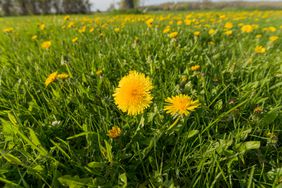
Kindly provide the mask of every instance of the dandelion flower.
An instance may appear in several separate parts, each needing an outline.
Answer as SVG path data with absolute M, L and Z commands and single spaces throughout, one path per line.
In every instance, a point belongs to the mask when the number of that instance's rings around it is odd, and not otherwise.
M 78 37 L 74 37 L 72 40 L 72 43 L 76 43 L 78 41 Z
M 57 78 L 62 79 L 66 79 L 70 76 L 66 73 L 60 73 L 62 74 L 58 74 L 57 77 Z
M 3 29 L 3 32 L 6 33 L 10 33 L 14 31 L 15 30 L 11 27 Z
M 152 101 L 151 90 L 153 87 L 149 77 L 146 77 L 143 73 L 139 73 L 135 71 L 130 71 L 128 75 L 124 76 L 120 81 L 118 86 L 115 90 L 115 93 L 113 94 L 115 101 L 115 103 L 118 107 L 120 109 L 124 112 L 127 112 L 129 116 L 130 115 L 135 115 L 139 114 L 143 112 L 145 108 L 149 107 Z
M 273 42 L 279 39 L 279 37 L 277 36 L 270 36 L 269 39 L 269 41 Z
M 116 138 L 120 136 L 121 134 L 121 130 L 118 126 L 114 126 L 109 130 L 108 131 L 107 135 L 111 138 Z
M 120 32 L 120 28 L 116 28 L 113 30 L 117 33 Z
M 36 40 L 38 38 L 37 35 L 33 35 L 31 39 L 34 40 Z
M 192 34 L 194 34 L 195 37 L 196 35 L 196 37 L 200 35 L 200 31 L 196 31 Z
M 234 26 L 233 25 L 231 22 L 227 22 L 224 26 L 224 28 L 229 29 L 230 29 Z
M 266 52 L 266 49 L 262 46 L 258 46 L 255 48 L 255 52 L 261 54 L 262 54 Z
M 54 72 L 50 74 L 45 81 L 45 85 L 46 87 L 57 79 L 58 73 L 56 72 Z
M 253 27 L 250 25 L 244 25 L 241 27 L 241 31 L 244 33 L 249 33 L 253 31 Z
M 172 38 L 176 38 L 178 36 L 178 32 L 173 32 L 169 34 L 169 37 Z
M 223 33 L 227 36 L 228 36 L 232 35 L 233 31 L 232 30 L 228 30 Z
M 169 97 L 164 101 L 168 103 L 164 108 L 165 111 L 170 114 L 174 116 L 179 116 L 177 115 L 184 116 L 182 115 L 186 116 L 190 114 L 190 112 L 195 110 L 200 105 L 198 101 L 199 100 L 193 101 L 189 96 L 182 94 L 179 95 L 171 97 Z
M 200 65 L 195 65 L 191 67 L 192 72 L 193 71 L 197 71 L 200 70 Z
M 217 32 L 215 31 L 217 30 L 211 29 L 208 31 L 209 35 L 213 35 Z
M 91 34 L 94 30 L 94 27 L 93 27 L 89 29 L 89 31 Z
M 154 19 L 152 18 L 151 18 L 146 21 L 146 25 L 150 28 L 152 27 Z
M 51 44 L 51 41 L 46 41 L 42 43 L 41 46 L 43 49 L 47 49 L 50 48 Z
M 163 30 L 163 33 L 168 33 L 170 31 L 170 27 L 169 26 L 167 27 Z
M 67 15 L 65 16 L 64 17 L 65 22 L 66 21 L 70 19 L 70 17 L 71 16 Z

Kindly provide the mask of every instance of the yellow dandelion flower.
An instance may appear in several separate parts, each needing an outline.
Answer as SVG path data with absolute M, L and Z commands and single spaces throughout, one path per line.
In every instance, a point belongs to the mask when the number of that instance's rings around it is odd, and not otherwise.
M 261 34 L 257 34 L 256 37 L 258 39 L 262 37 L 262 35 Z
M 170 31 L 170 27 L 166 27 L 163 31 L 163 33 L 168 33 Z
M 57 77 L 57 78 L 62 79 L 66 79 L 70 76 L 66 73 L 60 73 L 62 74 L 58 74 Z
M 200 105 L 198 100 L 194 101 L 189 96 L 182 94 L 179 95 L 171 97 L 169 97 L 164 101 L 168 103 L 164 108 L 165 111 L 170 114 L 174 116 L 179 116 L 177 115 L 184 116 L 182 115 L 186 116 L 189 115 L 192 110 L 193 112 L 196 108 L 200 107 L 198 106 Z
M 228 29 L 232 29 L 233 28 L 233 24 L 231 22 L 227 22 L 224 26 L 224 28 Z
M 186 26 L 191 25 L 192 21 L 190 19 L 186 19 L 185 22 L 185 24 L 188 25 Z
M 178 22 L 177 20 L 177 25 L 182 25 L 183 23 L 182 19 L 181 21 L 180 19 Z
M 58 73 L 56 72 L 54 72 L 50 74 L 45 81 L 45 85 L 46 87 L 57 79 L 57 77 Z
M 191 67 L 192 72 L 193 71 L 197 71 L 200 70 L 200 65 L 195 65 Z
M 269 41 L 273 42 L 279 39 L 279 37 L 277 36 L 270 36 L 269 39 Z
M 43 31 L 45 28 L 45 24 L 41 23 L 43 24 L 39 24 L 38 26 L 41 31 Z
M 151 91 L 153 87 L 152 82 L 151 82 L 149 77 L 146 77 L 143 73 L 139 73 L 135 71 L 130 71 L 128 75 L 124 76 L 120 81 L 118 86 L 115 90 L 115 93 L 113 94 L 115 101 L 115 103 L 118 107 L 120 109 L 124 112 L 127 112 L 129 116 L 130 115 L 136 115 L 142 113 L 143 113 L 144 109 L 148 107 L 151 103 L 153 98 L 151 95 Z
M 72 40 L 72 43 L 76 43 L 78 41 L 78 37 L 74 37 Z
M 14 31 L 14 28 L 10 27 L 8 28 L 4 28 L 3 31 L 5 33 L 10 33 Z
M 73 22 L 69 22 L 67 26 L 67 28 L 71 28 L 75 26 L 75 23 Z
M 232 35 L 233 31 L 232 30 L 228 30 L 223 33 L 227 36 L 228 36 Z
M 146 21 L 146 25 L 150 28 L 152 27 L 154 19 L 152 18 L 151 18 Z
M 122 131 L 121 130 L 118 126 L 114 126 L 109 130 L 108 131 L 107 135 L 111 138 L 116 138 L 120 136 Z
M 244 25 L 241 27 L 241 31 L 244 33 L 249 33 L 253 31 L 253 27 L 250 25 Z
M 97 70 L 96 73 L 97 76 L 99 76 L 104 72 L 101 70 Z
M 262 46 L 258 46 L 255 48 L 255 52 L 261 54 L 265 53 L 266 52 L 266 48 L 265 48 Z
M 33 35 L 31 39 L 34 40 L 38 39 L 37 38 L 37 35 Z
M 257 106 L 254 110 L 255 113 L 259 113 L 263 112 L 263 108 L 261 106 Z
M 178 36 L 178 32 L 173 32 L 169 34 L 169 37 L 172 38 L 176 38 Z
M 213 35 L 217 32 L 215 31 L 217 30 L 211 29 L 208 31 L 209 35 Z
M 86 30 L 86 26 L 82 26 L 78 31 L 80 33 L 84 33 Z
M 64 19 L 66 21 L 70 19 L 70 17 L 71 16 L 68 15 L 64 16 L 63 20 Z
M 93 27 L 89 29 L 89 31 L 91 34 L 94 30 L 94 27 Z
M 195 37 L 196 35 L 196 37 L 200 35 L 200 31 L 196 31 L 192 34 L 194 34 Z
M 114 30 L 116 33 L 120 32 L 120 28 L 114 28 Z
M 43 49 L 47 49 L 50 48 L 51 44 L 51 41 L 46 41 L 42 43 L 41 46 Z

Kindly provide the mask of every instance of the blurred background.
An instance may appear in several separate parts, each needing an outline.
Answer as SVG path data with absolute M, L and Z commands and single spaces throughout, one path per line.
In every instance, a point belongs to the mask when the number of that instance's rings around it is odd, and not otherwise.
M 135 12 L 139 12 L 168 10 L 183 11 L 185 10 L 218 9 L 282 9 L 282 1 L 280 0 L 263 1 L 253 0 L 236 1 L 230 0 L 169 0 L 0 0 L 0 16 L 30 15 L 47 14 L 86 14 L 94 12 L 115 11 L 122 11 L 135 10 Z

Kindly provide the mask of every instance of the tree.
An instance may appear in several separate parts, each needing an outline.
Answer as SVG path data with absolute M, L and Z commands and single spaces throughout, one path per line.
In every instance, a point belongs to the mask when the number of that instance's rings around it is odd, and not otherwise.
M 140 1 L 138 0 L 123 0 L 121 3 L 121 7 L 125 9 L 131 9 L 135 8 L 139 5 Z

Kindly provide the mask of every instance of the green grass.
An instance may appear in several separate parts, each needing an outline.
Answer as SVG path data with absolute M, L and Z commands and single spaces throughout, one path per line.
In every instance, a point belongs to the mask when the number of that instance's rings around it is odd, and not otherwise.
M 282 149 L 281 145 L 282 129 L 282 45 L 281 11 L 251 12 L 209 12 L 193 12 L 190 20 L 200 21 L 198 26 L 194 23 L 190 26 L 176 24 L 177 20 L 185 20 L 185 15 L 192 13 L 140 15 L 92 15 L 86 19 L 82 16 L 72 16 L 69 21 L 64 21 L 62 16 L 0 18 L 0 149 L 0 186 L 13 187 L 164 187 L 276 187 L 282 184 Z M 154 86 L 152 93 L 154 97 L 152 105 L 138 116 L 129 116 L 118 109 L 112 95 L 120 79 L 132 70 L 144 73 L 151 78 Z M 200 101 L 201 106 L 187 117 L 181 118 L 175 127 L 168 131 L 168 127 L 176 120 L 163 110 L 166 98 L 181 93 L 186 94 Z M 68 73 L 70 77 L 65 80 L 58 80 L 45 87 L 44 83 L 49 74 L 56 71 Z M 122 135 L 116 139 L 109 138 L 106 133 L 114 124 L 122 128 Z M 171 30 L 179 33 L 176 39 L 171 39 L 161 31 L 174 19 Z M 242 24 L 256 24 L 260 26 L 250 33 L 242 33 L 240 29 Z M 229 36 L 224 35 L 224 24 L 229 21 L 233 23 L 233 34 Z M 52 41 L 51 49 L 41 49 L 41 43 L 48 40 Z M 255 53 L 255 47 L 260 45 L 266 47 L 266 52 L 262 54 Z M 153 28 L 148 28 L 144 21 L 154 17 Z M 213 37 L 208 34 L 209 27 L 218 31 Z M 190 70 L 192 65 L 200 65 L 201 69 L 197 71 Z M 75 27 L 70 29 L 66 27 L 71 20 L 75 22 Z M 38 23 L 44 23 L 47 27 L 42 31 L 38 28 Z M 278 40 L 274 42 L 269 41 L 269 36 L 279 36 Z M 87 31 L 79 34 L 78 29 L 87 25 Z M 10 34 L 1 31 L 8 27 L 14 28 Z M 198 38 L 193 36 L 193 31 L 202 31 Z M 273 32 L 263 30 L 271 26 L 277 29 Z M 73 37 L 78 37 L 77 43 L 72 43 Z M 113 28 L 121 28 L 120 32 L 115 32 Z M 255 38 L 257 34 L 263 34 L 260 39 Z M 36 40 L 31 39 L 33 35 L 38 35 Z M 94 27 L 94 31 L 90 33 L 90 27 Z M 224 14 L 227 18 L 219 18 Z

